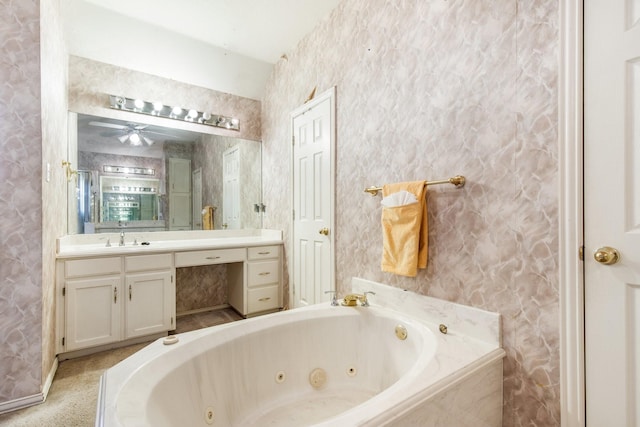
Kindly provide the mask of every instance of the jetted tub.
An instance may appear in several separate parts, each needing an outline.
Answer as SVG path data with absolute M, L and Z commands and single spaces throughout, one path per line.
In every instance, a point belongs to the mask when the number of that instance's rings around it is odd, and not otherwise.
M 96 426 L 299 426 L 317 425 L 336 426 L 430 425 L 455 426 L 502 426 L 502 357 L 499 315 L 419 295 L 354 277 L 352 285 L 355 294 L 373 290 L 369 307 L 332 306 L 326 303 L 264 316 L 177 335 L 178 343 L 168 344 L 161 338 L 105 372 L 101 379 Z

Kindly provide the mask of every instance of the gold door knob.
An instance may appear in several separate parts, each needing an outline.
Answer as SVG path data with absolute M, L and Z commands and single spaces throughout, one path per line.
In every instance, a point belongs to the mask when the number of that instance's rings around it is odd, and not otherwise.
M 325 227 L 319 230 L 319 234 L 321 234 L 327 236 L 329 235 L 329 229 Z
M 618 262 L 620 258 L 620 254 L 616 249 L 611 247 L 606 246 L 598 249 L 594 254 L 594 259 L 598 262 L 606 265 L 610 265 L 614 264 Z

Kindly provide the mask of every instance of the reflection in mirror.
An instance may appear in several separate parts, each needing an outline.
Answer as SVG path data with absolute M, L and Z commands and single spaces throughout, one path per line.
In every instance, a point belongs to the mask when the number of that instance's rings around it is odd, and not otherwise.
M 68 203 L 69 213 L 68 234 L 116 232 L 124 230 L 130 232 L 240 228 L 261 228 L 262 224 L 261 199 L 261 142 L 200 133 L 128 121 L 77 114 L 77 141 L 70 141 L 70 147 L 77 146 L 77 174 L 69 188 Z

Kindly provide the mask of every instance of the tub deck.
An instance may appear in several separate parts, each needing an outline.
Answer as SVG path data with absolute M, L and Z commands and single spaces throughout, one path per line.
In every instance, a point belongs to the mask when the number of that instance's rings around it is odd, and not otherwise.
M 373 291 L 377 294 L 370 297 L 371 307 L 332 307 L 328 303 L 283 312 L 179 335 L 178 344 L 166 346 L 159 340 L 109 370 L 102 376 L 96 426 L 191 425 L 272 425 L 276 426 L 329 425 L 359 426 L 412 425 L 501 426 L 502 402 L 502 351 L 499 315 L 419 295 L 354 277 L 353 292 Z M 393 330 L 399 323 L 408 329 L 408 338 L 402 341 Z M 440 333 L 440 325 L 447 325 L 447 334 Z

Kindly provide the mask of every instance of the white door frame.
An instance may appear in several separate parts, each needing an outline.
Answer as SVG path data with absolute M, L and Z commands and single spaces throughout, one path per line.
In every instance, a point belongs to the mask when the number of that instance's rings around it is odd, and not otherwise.
M 202 202 L 203 198 L 202 183 L 202 168 L 200 167 L 192 170 L 192 189 L 191 187 L 192 195 L 192 229 L 197 230 L 203 230 L 202 217 Z
M 583 169 L 582 165 L 583 151 L 583 1 L 559 0 L 559 66 L 558 105 L 559 215 L 559 267 L 560 355 L 561 421 L 563 427 L 585 427 L 584 314 L 584 277 L 583 262 L 577 257 L 583 244 Z
M 289 205 L 291 210 L 290 215 L 290 249 L 288 267 L 288 278 L 294 278 L 294 261 L 295 253 L 293 209 L 294 205 L 294 152 L 293 148 L 294 134 L 293 123 L 294 117 L 312 108 L 327 99 L 330 99 L 330 118 L 331 122 L 330 147 L 330 187 L 329 194 L 331 195 L 330 202 L 330 223 L 329 228 L 331 231 L 328 236 L 330 243 L 331 252 L 330 259 L 330 285 L 332 290 L 337 291 L 335 281 L 335 191 L 336 187 L 335 183 L 336 165 L 335 158 L 336 124 L 336 102 L 335 97 L 336 89 L 335 86 L 317 96 L 300 107 L 295 109 L 290 115 L 289 133 L 290 149 L 290 175 L 289 192 L 290 196 Z M 294 298 L 294 287 L 291 279 L 289 281 L 289 306 L 293 308 Z

